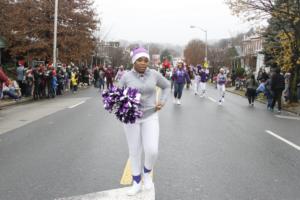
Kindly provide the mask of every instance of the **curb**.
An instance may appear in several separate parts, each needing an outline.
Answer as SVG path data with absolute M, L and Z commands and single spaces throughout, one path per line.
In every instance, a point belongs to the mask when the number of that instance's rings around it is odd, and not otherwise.
M 10 106 L 23 104 L 30 101 L 33 101 L 33 97 L 29 97 L 29 98 L 18 100 L 19 101 L 12 100 L 8 102 L 2 103 L 4 102 L 0 102 L 0 110 L 2 109 Z
M 282 110 L 284 110 L 284 111 L 292 113 L 296 115 L 300 116 L 300 113 L 296 111 L 287 109 L 283 107 Z M 238 93 L 239 92 L 234 92 L 234 91 L 226 89 L 226 91 L 231 93 L 234 94 L 244 97 L 245 96 Z M 254 100 L 257 101 L 261 103 L 266 104 L 266 102 L 262 100 L 256 100 L 258 99 Z

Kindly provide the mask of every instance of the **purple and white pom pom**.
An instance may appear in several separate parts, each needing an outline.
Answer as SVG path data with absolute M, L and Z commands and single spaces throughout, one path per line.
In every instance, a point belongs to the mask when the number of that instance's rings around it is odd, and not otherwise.
M 104 108 L 110 112 L 114 112 L 114 113 L 119 120 L 124 123 L 135 123 L 137 119 L 142 117 L 143 113 L 140 109 L 140 101 L 141 95 L 137 89 L 133 88 L 121 88 L 113 87 L 109 89 L 104 91 L 103 90 L 102 96 L 103 98 Z
M 110 112 L 112 112 L 117 102 L 119 102 L 121 97 L 123 93 L 123 89 L 115 87 L 112 87 L 108 89 L 103 91 L 102 93 L 104 108 Z

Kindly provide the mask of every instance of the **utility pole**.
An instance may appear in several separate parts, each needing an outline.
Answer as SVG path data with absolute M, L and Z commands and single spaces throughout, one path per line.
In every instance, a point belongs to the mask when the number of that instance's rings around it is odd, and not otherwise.
M 205 32 L 205 63 L 208 63 L 208 56 L 207 58 L 208 54 L 208 50 L 207 37 L 207 30 L 203 29 L 200 27 L 191 25 L 190 28 L 195 28 L 199 29 L 204 32 Z
M 57 26 L 58 10 L 58 0 L 55 0 L 55 6 L 54 21 L 54 34 L 53 49 L 53 67 L 56 67 L 57 57 Z

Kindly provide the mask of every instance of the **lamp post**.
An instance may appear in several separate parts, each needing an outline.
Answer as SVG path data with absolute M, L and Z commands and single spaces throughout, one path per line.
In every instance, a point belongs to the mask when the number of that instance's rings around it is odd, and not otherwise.
M 207 39 L 207 30 L 203 29 L 200 27 L 191 25 L 190 28 L 195 28 L 199 29 L 204 32 L 205 32 L 205 62 L 209 61 L 207 59 L 208 48 Z
M 53 67 L 56 67 L 57 57 L 56 59 L 57 55 L 57 23 L 58 7 L 58 0 L 55 0 L 55 6 L 54 21 L 54 34 L 53 49 Z

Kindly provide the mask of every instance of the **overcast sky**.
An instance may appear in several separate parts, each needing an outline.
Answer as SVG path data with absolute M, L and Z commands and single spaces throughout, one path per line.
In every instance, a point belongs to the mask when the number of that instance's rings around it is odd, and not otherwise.
M 231 16 L 231 12 L 223 0 L 95 0 L 98 13 L 102 21 L 101 34 L 102 37 L 106 36 L 105 40 L 121 40 L 151 42 L 176 44 L 183 45 L 187 44 L 190 39 L 200 39 L 205 40 L 205 33 L 198 29 L 191 29 L 190 25 L 198 26 L 208 31 L 208 40 L 214 40 L 223 38 L 227 38 L 248 30 L 251 26 L 235 16 Z

